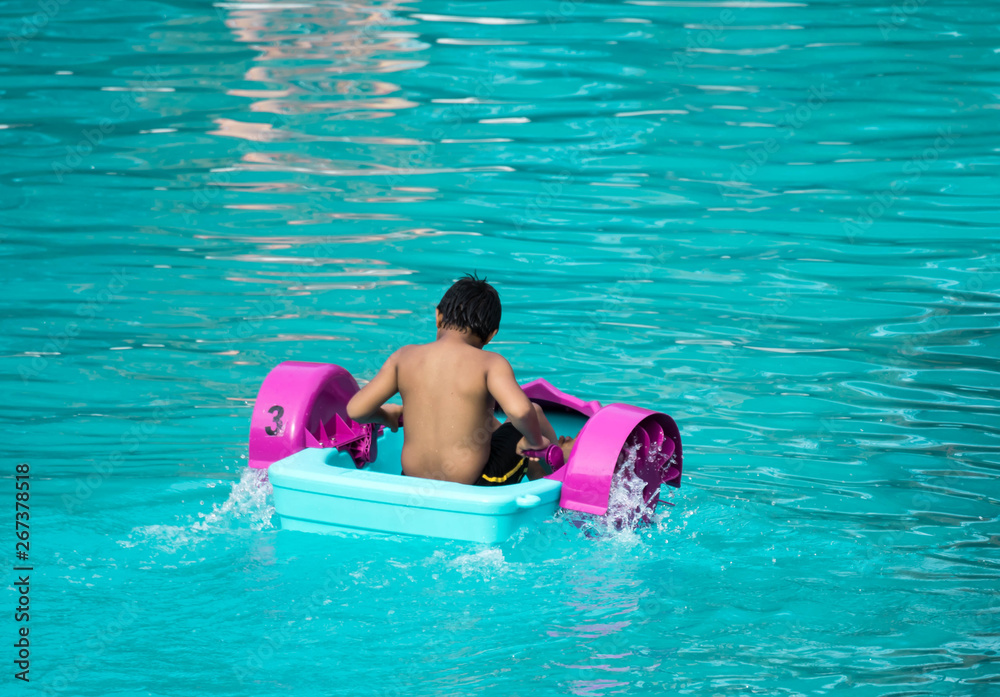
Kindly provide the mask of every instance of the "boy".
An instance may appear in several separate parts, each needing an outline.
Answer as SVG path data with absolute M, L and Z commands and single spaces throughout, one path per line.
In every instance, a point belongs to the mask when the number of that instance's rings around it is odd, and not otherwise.
M 469 274 L 455 283 L 445 294 L 436 309 L 437 340 L 429 344 L 404 346 L 391 355 L 375 377 L 348 402 L 347 415 L 357 422 L 382 424 L 394 431 L 399 427 L 404 408 L 406 416 L 402 460 L 403 475 L 490 486 L 517 483 L 527 473 L 532 480 L 546 474 L 537 459 L 525 459 L 523 450 L 541 450 L 557 439 L 555 432 L 538 405 L 531 403 L 516 381 L 510 364 L 500 355 L 482 350 L 498 333 L 502 307 L 496 290 L 485 281 Z M 494 415 L 495 403 L 507 414 L 507 422 L 501 425 Z M 568 459 L 573 440 L 561 437 L 558 441 Z M 404 406 L 384 403 L 398 391 Z

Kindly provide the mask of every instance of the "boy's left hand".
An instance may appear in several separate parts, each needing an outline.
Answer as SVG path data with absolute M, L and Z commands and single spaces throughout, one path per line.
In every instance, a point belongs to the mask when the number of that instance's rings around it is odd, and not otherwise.
M 384 417 L 383 425 L 390 429 L 392 432 L 396 432 L 400 426 L 403 414 L 403 406 L 396 404 L 384 404 L 382 407 Z

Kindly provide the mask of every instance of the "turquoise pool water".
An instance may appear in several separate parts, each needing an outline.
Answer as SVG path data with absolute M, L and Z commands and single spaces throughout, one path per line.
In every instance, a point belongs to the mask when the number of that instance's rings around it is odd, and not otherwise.
M 15 462 L 31 466 L 31 684 L 12 678 L 16 624 L 6 610 L 0 636 L 3 694 L 120 695 L 801 695 L 852 690 L 851 695 L 993 695 L 1000 680 L 1000 338 L 1000 226 L 997 213 L 1000 6 L 987 2 L 713 2 L 696 0 L 427 2 L 12 2 L 0 4 L 0 258 L 2 305 L 4 579 L 13 579 Z M 664 409 L 679 422 L 685 443 L 685 482 L 655 526 L 587 535 L 560 519 L 495 548 L 427 540 L 315 536 L 274 530 L 267 489 L 243 474 L 250 404 L 265 373 L 282 359 L 332 361 L 368 378 L 393 346 L 432 337 L 432 307 L 452 279 L 471 269 L 487 274 L 505 301 L 497 346 L 524 379 L 541 377 L 585 397 Z

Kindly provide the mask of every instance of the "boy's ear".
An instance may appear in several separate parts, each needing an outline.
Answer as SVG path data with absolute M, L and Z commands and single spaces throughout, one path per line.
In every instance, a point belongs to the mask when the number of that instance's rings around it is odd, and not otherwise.
M 500 329 L 495 329 L 490 335 L 483 344 L 483 346 L 484 346 L 491 342 L 493 339 L 497 334 L 499 330 Z
M 442 313 L 437 309 L 435 310 L 436 322 L 436 328 L 440 329 L 442 326 Z

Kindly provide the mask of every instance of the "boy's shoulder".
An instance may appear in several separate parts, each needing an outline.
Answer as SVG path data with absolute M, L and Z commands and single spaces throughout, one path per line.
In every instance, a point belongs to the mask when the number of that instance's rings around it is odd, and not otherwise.
M 401 360 L 404 359 L 416 349 L 420 347 L 420 345 L 413 344 L 409 344 L 398 347 L 387 359 L 387 362 L 392 362 L 397 363 Z
M 494 351 L 481 350 L 485 362 L 492 367 L 510 368 L 510 364 L 504 356 Z

